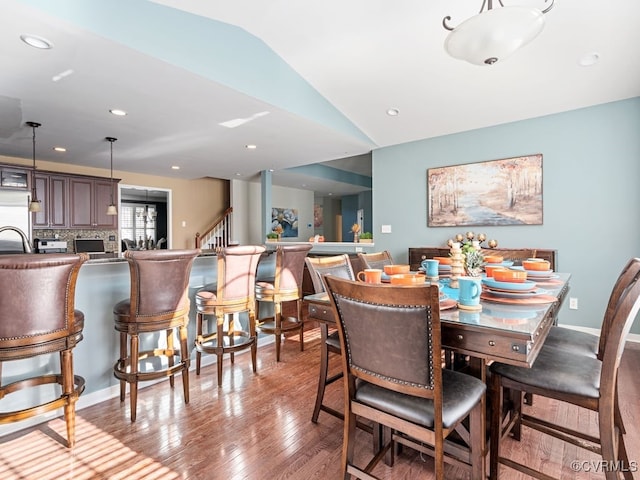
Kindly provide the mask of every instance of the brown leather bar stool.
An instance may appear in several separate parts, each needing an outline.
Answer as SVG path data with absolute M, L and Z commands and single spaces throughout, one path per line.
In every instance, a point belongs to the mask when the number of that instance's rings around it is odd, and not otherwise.
M 257 349 L 257 340 L 255 322 L 255 290 L 257 266 L 261 256 L 266 250 L 264 246 L 235 246 L 216 249 L 217 259 L 217 281 L 202 288 L 196 294 L 196 338 L 195 342 L 196 354 L 196 374 L 200 375 L 201 359 L 202 353 L 216 354 L 217 358 L 217 372 L 218 388 L 222 383 L 222 374 L 223 354 L 228 353 L 233 364 L 235 352 L 251 348 L 253 372 L 256 373 Z M 229 318 L 225 331 L 225 317 L 242 312 L 248 312 L 247 330 L 237 329 L 233 317 Z M 214 315 L 216 319 L 216 327 L 205 332 L 203 326 L 207 315 Z
M 27 419 L 63 407 L 66 425 L 68 446 L 73 447 L 75 440 L 75 405 L 85 386 L 85 378 L 74 374 L 73 349 L 83 338 L 84 314 L 75 309 L 75 288 L 80 267 L 89 258 L 87 254 L 50 254 L 46 255 L 14 255 L 0 256 L 0 283 L 2 290 L 0 297 L 0 374 L 4 362 L 58 352 L 60 359 L 60 373 L 43 373 L 5 385 L 0 382 L 0 399 L 19 390 L 49 384 L 60 385 L 60 391 L 55 398 L 18 410 L 0 413 L 0 423 L 5 424 Z
M 275 277 L 273 283 L 264 281 L 256 283 L 255 293 L 257 302 L 273 302 L 274 313 L 272 317 L 263 318 L 258 321 L 258 330 L 264 333 L 275 335 L 276 361 L 280 362 L 281 341 L 282 335 L 291 332 L 299 331 L 300 351 L 304 350 L 304 324 L 302 320 L 302 283 L 305 261 L 308 252 L 312 249 L 312 244 L 295 244 L 278 246 L 275 253 L 276 259 Z M 286 302 L 295 302 L 296 307 L 295 311 L 296 316 L 282 316 L 282 304 Z
M 116 330 L 120 333 L 120 356 L 114 367 L 114 376 L 120 380 L 120 400 L 124 402 L 125 396 L 126 384 L 130 384 L 130 400 L 131 422 L 136 420 L 138 382 L 168 377 L 172 388 L 174 384 L 174 375 L 181 371 L 182 375 L 185 404 L 189 402 L 189 386 L 188 371 L 190 363 L 189 351 L 187 343 L 187 326 L 189 319 L 190 302 L 188 295 L 189 277 L 194 260 L 200 253 L 199 249 L 191 250 L 170 250 L 126 251 L 124 255 L 129 264 L 131 281 L 130 297 L 117 303 L 113 310 Z M 162 331 L 166 332 L 166 347 L 154 346 L 148 350 L 140 351 L 141 335 Z M 174 336 L 177 332 L 180 348 L 174 349 Z M 167 366 L 162 366 L 158 360 L 167 359 Z

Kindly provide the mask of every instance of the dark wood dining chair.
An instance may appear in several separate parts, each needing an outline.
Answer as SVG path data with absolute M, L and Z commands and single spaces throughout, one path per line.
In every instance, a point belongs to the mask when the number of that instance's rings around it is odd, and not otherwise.
M 257 343 L 255 310 L 256 306 L 255 297 L 256 275 L 258 263 L 265 250 L 264 246 L 245 245 L 247 246 L 216 247 L 217 263 L 217 282 L 206 285 L 196 293 L 196 337 L 195 341 L 196 357 L 196 375 L 200 374 L 202 353 L 215 354 L 217 358 L 217 379 L 218 387 L 222 387 L 223 355 L 228 354 L 233 364 L 235 352 L 251 349 L 253 373 L 257 372 Z M 233 316 L 246 311 L 248 318 L 246 327 L 241 326 Z M 205 324 L 208 320 L 207 316 L 214 316 L 215 326 L 205 330 Z
M 610 296 L 599 335 L 592 334 L 560 326 L 552 326 L 543 346 L 542 349 L 555 348 L 576 355 L 594 358 L 603 359 L 607 333 L 608 333 L 613 316 L 609 313 L 615 309 L 629 281 L 640 272 L 640 259 L 632 258 L 626 264 L 617 279 Z M 624 434 L 625 429 L 616 400 L 616 423 Z M 532 400 L 526 396 L 525 403 L 532 404 Z
M 601 327 L 600 335 L 596 335 L 560 326 L 553 326 L 550 331 L 545 341 L 543 348 L 548 347 L 556 348 L 579 355 L 603 359 L 606 337 L 610 326 L 608 323 L 614 317 L 608 313 L 616 308 L 621 296 L 625 292 L 625 287 L 631 279 L 637 275 L 640 270 L 640 259 L 636 258 L 632 258 L 626 264 L 617 279 L 610 296 Z
M 390 265 L 394 264 L 393 259 L 389 251 L 385 250 L 384 251 L 368 253 L 358 252 L 357 255 L 363 264 L 364 268 L 373 269 L 382 269 L 386 265 Z
M 395 443 L 402 444 L 434 456 L 435 479 L 445 479 L 444 462 L 467 467 L 472 480 L 485 479 L 485 417 L 483 403 L 486 387 L 481 380 L 466 374 L 442 368 L 440 335 L 439 290 L 437 286 L 392 286 L 351 281 L 326 275 L 324 280 L 338 325 L 344 380 L 345 413 L 342 458 L 342 471 L 345 478 L 373 479 L 372 472 L 379 460 L 390 454 L 389 464 L 393 466 Z M 355 451 L 356 417 L 367 419 L 385 427 L 385 442 L 364 469 L 354 463 Z M 464 444 L 450 441 L 455 431 Z
M 573 352 L 551 347 L 543 348 L 531 368 L 518 367 L 496 362 L 490 366 L 491 380 L 491 423 L 490 480 L 497 480 L 499 465 L 502 464 L 536 478 L 547 479 L 549 475 L 502 456 L 502 446 L 504 438 L 513 431 L 515 440 L 519 440 L 521 427 L 525 426 L 601 455 L 606 465 L 619 465 L 626 479 L 632 479 L 623 433 L 618 417 L 617 386 L 618 369 L 628 333 L 640 309 L 640 271 L 636 268 L 635 274 L 623 275 L 624 281 L 617 282 L 605 314 L 601 336 L 604 343 L 600 358 L 584 355 L 577 355 Z M 598 412 L 598 436 L 552 422 L 539 415 L 527 414 L 522 409 L 523 391 Z M 619 479 L 617 469 L 604 469 L 607 480 Z M 510 408 L 505 408 L 505 392 L 509 392 Z M 634 259 L 631 264 L 635 266 L 640 259 Z
M 133 423 L 137 417 L 138 382 L 169 377 L 170 386 L 174 388 L 174 375 L 182 373 L 184 402 L 189 403 L 189 378 L 190 354 L 187 342 L 187 327 L 189 320 L 190 303 L 188 292 L 190 274 L 194 260 L 200 253 L 200 249 L 187 250 L 128 250 L 123 254 L 129 265 L 130 275 L 130 297 L 115 304 L 113 309 L 115 328 L 120 334 L 120 356 L 114 367 L 114 376 L 120 380 L 120 402 L 125 401 L 126 384 L 130 386 L 130 418 Z M 159 332 L 165 333 L 166 343 L 161 346 L 153 338 Z M 174 348 L 174 335 L 179 339 L 179 348 Z
M 263 333 L 275 335 L 276 362 L 280 361 L 282 335 L 287 333 L 299 331 L 300 351 L 304 350 L 304 326 L 302 314 L 302 285 L 305 259 L 312 246 L 311 244 L 293 244 L 291 245 L 280 245 L 276 248 L 275 275 L 273 282 L 265 281 L 256 281 L 255 294 L 256 302 L 268 302 L 273 304 L 273 316 L 259 319 L 256 328 Z M 287 302 L 295 302 L 295 316 L 283 316 L 283 304 Z M 260 311 L 257 306 L 255 311 Z
M 14 402 L 13 407 L 23 406 L 17 410 L 0 412 L 0 425 L 20 421 L 62 408 L 66 425 L 68 448 L 75 445 L 75 405 L 85 386 L 85 379 L 74 373 L 73 350 L 83 337 L 84 313 L 75 309 L 75 289 L 80 267 L 89 258 L 88 254 L 61 254 L 31 255 L 0 255 L 0 282 L 2 289 L 0 296 L 0 373 L 5 362 L 27 359 L 46 354 L 58 353 L 60 365 L 57 372 L 47 373 L 46 369 L 39 367 L 6 384 L 0 381 L 0 399 L 5 399 L 11 394 L 30 389 L 38 394 L 37 401 Z M 48 394 L 41 386 L 53 384 L 60 387 Z
M 342 371 L 329 377 L 329 354 L 341 355 L 341 349 L 337 329 L 330 333 L 328 325 L 320 322 L 321 341 L 320 345 L 321 351 L 321 359 L 317 393 L 312 418 L 312 423 L 317 423 L 319 415 L 321 410 L 339 418 L 344 419 L 343 413 L 323 404 L 325 390 L 327 386 L 342 378 Z M 355 281 L 355 276 L 348 253 L 333 256 L 311 257 L 307 256 L 305 260 L 314 288 L 315 293 L 321 293 L 325 291 L 322 276 L 327 274 Z

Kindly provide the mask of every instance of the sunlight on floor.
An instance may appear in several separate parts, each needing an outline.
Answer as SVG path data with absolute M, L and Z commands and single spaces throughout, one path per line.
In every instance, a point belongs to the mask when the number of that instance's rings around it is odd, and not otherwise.
M 66 448 L 66 428 L 63 419 L 54 419 L 37 431 L 31 431 L 23 435 L 13 435 L 11 439 L 0 442 L 0 478 L 9 478 L 50 480 L 72 479 L 76 480 L 101 478 L 134 480 L 139 479 L 151 479 L 168 480 L 182 478 L 178 473 L 172 471 L 158 462 L 131 449 L 110 435 L 105 433 L 80 417 L 76 417 L 76 446 L 71 450 Z

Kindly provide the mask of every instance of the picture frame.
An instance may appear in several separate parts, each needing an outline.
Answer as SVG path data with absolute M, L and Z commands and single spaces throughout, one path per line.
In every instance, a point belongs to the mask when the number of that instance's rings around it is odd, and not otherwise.
M 542 165 L 543 155 L 540 153 L 531 155 L 427 169 L 427 227 L 474 226 L 539 225 L 543 224 L 543 178 Z
M 271 221 L 271 231 L 274 231 L 280 225 L 282 232 L 280 236 L 290 238 L 298 238 L 298 210 L 294 208 L 276 208 L 272 208 Z

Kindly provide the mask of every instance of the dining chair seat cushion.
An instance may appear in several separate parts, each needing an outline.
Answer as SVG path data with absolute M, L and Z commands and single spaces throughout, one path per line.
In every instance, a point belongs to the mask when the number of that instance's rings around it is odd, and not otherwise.
M 326 343 L 329 347 L 332 347 L 337 350 L 340 350 L 341 348 L 338 331 L 333 332 L 327 336 Z
M 355 399 L 359 402 L 385 412 L 389 414 L 428 428 L 433 428 L 434 424 L 433 400 L 408 395 L 379 387 L 370 383 L 363 381 L 357 383 Z M 443 396 L 443 427 L 449 428 L 455 425 L 460 419 L 465 417 L 478 402 L 486 390 L 485 384 L 480 380 L 469 375 L 451 370 L 442 370 Z
M 559 393 L 591 398 L 599 398 L 601 363 L 598 359 L 584 356 L 580 356 L 554 348 L 542 348 L 531 368 L 520 367 L 494 362 L 490 367 L 491 372 L 525 385 Z
M 208 306 L 206 305 L 214 306 L 217 302 L 217 288 L 215 284 L 209 284 L 199 290 L 196 294 L 196 302 L 198 306 Z
M 599 347 L 599 337 L 592 334 L 558 326 L 554 326 L 550 330 L 543 348 L 547 346 L 557 348 L 566 352 L 580 355 L 589 356 L 595 358 Z
M 136 323 L 145 323 L 145 316 L 143 315 L 138 316 L 132 320 L 130 318 L 130 314 L 131 304 L 130 299 L 124 299 L 114 305 L 113 310 L 113 314 L 117 317 L 118 321 L 127 322 L 132 321 Z M 159 320 L 156 314 L 148 317 L 148 322 L 154 322 Z M 185 312 L 178 310 L 176 316 L 184 314 Z M 189 305 L 188 303 L 185 307 L 186 312 L 188 314 Z M 158 312 L 159 315 L 163 312 Z

